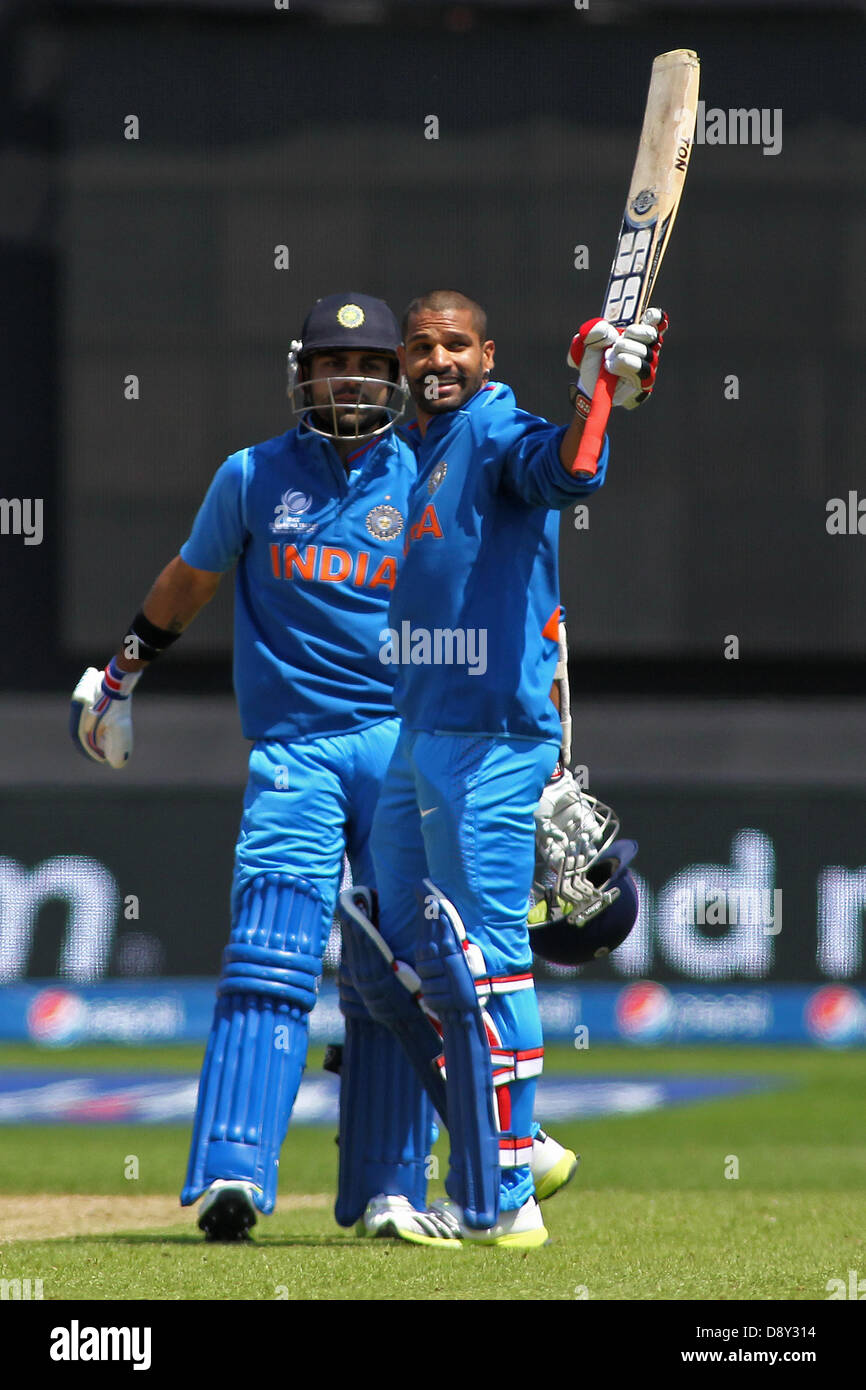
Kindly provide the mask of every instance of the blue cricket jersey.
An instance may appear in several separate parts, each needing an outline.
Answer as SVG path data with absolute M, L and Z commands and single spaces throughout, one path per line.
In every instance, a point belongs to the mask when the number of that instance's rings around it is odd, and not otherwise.
M 231 455 L 217 471 L 180 554 L 187 565 L 221 573 L 237 562 L 235 605 L 234 678 L 243 731 L 247 738 L 302 740 L 352 731 L 393 716 L 393 668 L 380 661 L 380 638 L 402 554 L 409 491 L 417 470 L 412 449 L 394 429 L 349 455 L 349 478 L 332 443 L 303 426 Z
M 582 482 L 565 472 L 558 451 L 566 429 L 518 409 L 512 390 L 500 382 L 483 387 L 461 410 L 433 417 L 423 438 L 414 433 L 418 472 L 410 497 L 405 556 L 390 607 L 390 657 L 397 672 L 393 701 L 407 728 L 418 731 L 464 733 L 561 741 L 561 725 L 550 695 L 558 654 L 559 589 L 558 570 L 559 510 L 603 485 L 609 456 L 606 438 L 595 478 Z

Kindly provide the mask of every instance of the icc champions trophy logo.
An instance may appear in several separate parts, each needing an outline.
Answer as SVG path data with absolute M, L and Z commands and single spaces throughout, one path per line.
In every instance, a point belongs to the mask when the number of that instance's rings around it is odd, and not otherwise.
M 300 519 L 310 508 L 312 504 L 312 498 L 298 491 L 289 489 L 282 494 L 281 501 L 275 508 L 275 518 L 270 527 L 271 531 L 277 534 L 283 534 L 297 532 L 311 529 L 312 523 L 306 522 Z

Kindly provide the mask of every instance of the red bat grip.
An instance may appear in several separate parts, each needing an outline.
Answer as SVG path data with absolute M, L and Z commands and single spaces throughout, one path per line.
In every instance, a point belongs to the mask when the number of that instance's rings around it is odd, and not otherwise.
M 590 478 L 595 476 L 599 457 L 602 450 L 605 431 L 612 404 L 613 395 L 620 379 L 602 367 L 593 395 L 591 409 L 585 424 L 577 455 L 571 471 L 573 475 L 582 475 Z

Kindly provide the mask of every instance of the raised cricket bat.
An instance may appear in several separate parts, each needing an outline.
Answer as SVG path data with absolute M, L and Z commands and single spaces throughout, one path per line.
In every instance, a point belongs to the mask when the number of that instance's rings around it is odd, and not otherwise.
M 620 330 L 639 319 L 649 304 L 650 297 L 680 203 L 693 142 L 699 87 L 699 59 L 693 51 L 681 48 L 661 55 L 654 60 L 638 151 L 601 316 Z M 602 367 L 572 473 L 589 477 L 595 475 L 612 400 L 619 379 Z

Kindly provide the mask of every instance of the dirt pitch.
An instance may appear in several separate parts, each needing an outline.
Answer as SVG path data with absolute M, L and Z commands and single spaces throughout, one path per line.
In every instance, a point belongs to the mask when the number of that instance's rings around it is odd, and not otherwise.
M 29 1196 L 0 1196 L 0 1244 L 17 1240 L 36 1240 L 180 1226 L 194 1227 L 193 1208 L 180 1208 L 177 1196 L 150 1195 L 132 1196 L 103 1196 L 68 1194 L 38 1194 Z M 324 1208 L 332 1204 L 333 1198 L 324 1193 L 283 1196 L 278 1202 L 277 1211 L 305 1208 Z

